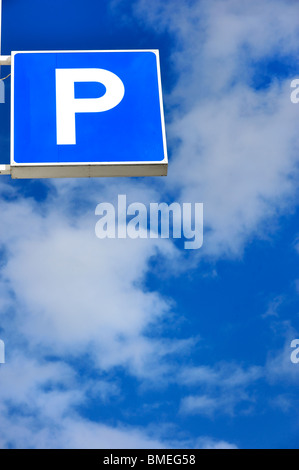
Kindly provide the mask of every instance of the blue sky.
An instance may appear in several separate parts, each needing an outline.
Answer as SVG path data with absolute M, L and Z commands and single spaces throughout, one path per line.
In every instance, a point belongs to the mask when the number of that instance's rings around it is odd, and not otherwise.
M 299 336 L 299 247 L 298 216 L 299 106 L 290 102 L 290 81 L 299 76 L 299 7 L 297 1 L 287 0 L 240 2 L 236 0 L 154 1 L 36 0 L 3 0 L 2 54 L 17 50 L 151 49 L 160 49 L 161 68 L 170 169 L 166 178 L 143 178 L 76 180 L 14 180 L 1 175 L 0 276 L 0 338 L 5 342 L 6 362 L 0 365 L 0 447 L 8 448 L 298 448 L 299 428 L 298 402 L 299 364 L 292 364 L 290 342 Z M 95 207 L 102 201 L 115 203 L 119 194 L 126 194 L 128 202 L 202 202 L 204 206 L 204 245 L 198 250 L 183 250 L 183 244 L 170 239 L 102 240 L 95 237 Z M 6 80 L 6 103 L 0 105 L 0 162 L 9 162 L 9 80 Z M 10 73 L 4 66 L 2 74 Z

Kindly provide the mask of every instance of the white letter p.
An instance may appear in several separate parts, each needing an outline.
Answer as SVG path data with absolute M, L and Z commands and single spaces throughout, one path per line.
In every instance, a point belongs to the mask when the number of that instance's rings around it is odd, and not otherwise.
M 72 145 L 76 144 L 76 136 L 75 113 L 84 113 L 101 112 L 106 111 L 115 107 L 120 103 L 123 98 L 125 90 L 123 83 L 119 77 L 108 70 L 91 68 L 85 69 L 56 69 L 56 116 L 57 138 L 57 145 Z M 102 96 L 98 98 L 78 99 L 75 98 L 75 82 L 97 82 L 103 84 L 106 89 L 106 93 Z

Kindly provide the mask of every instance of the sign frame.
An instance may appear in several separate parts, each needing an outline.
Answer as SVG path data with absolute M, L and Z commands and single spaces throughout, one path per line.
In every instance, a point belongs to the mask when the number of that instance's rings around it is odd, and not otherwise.
M 134 49 L 130 50 L 75 50 L 67 51 L 63 50 L 43 51 L 11 51 L 11 140 L 10 147 L 11 151 L 10 162 L 10 171 L 12 179 L 45 178 L 78 178 L 83 177 L 87 178 L 94 177 L 132 177 L 155 176 L 166 176 L 168 168 L 168 160 L 163 102 L 159 52 L 157 49 Z M 18 54 L 28 54 L 41 53 L 45 54 L 62 53 L 92 53 L 94 52 L 100 53 L 137 52 L 152 52 L 156 55 L 157 75 L 162 133 L 164 159 L 159 161 L 127 161 L 123 162 L 119 161 L 111 162 L 81 162 L 61 163 L 57 162 L 45 163 L 18 163 L 14 161 L 14 108 L 15 104 L 14 95 L 14 78 L 15 56 Z

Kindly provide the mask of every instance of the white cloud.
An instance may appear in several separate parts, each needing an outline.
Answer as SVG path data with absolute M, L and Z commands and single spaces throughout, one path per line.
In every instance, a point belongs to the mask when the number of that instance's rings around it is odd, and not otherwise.
M 296 188 L 299 142 L 297 128 L 299 108 L 290 103 L 290 79 L 279 80 L 272 76 L 268 88 L 257 90 L 252 86 L 257 63 L 264 74 L 269 59 L 282 60 L 291 56 L 297 61 L 299 36 L 297 6 L 295 2 L 281 1 L 249 2 L 245 5 L 235 0 L 223 2 L 218 0 L 197 2 L 153 2 L 149 4 L 143 0 L 138 0 L 135 14 L 146 19 L 153 28 L 170 31 L 176 40 L 176 47 L 173 53 L 172 63 L 178 77 L 177 83 L 170 95 L 165 98 L 168 109 L 168 138 L 174 149 L 167 180 L 170 188 L 175 184 L 181 188 L 181 201 L 203 201 L 205 210 L 205 237 L 202 252 L 218 257 L 223 255 L 236 256 L 241 254 L 245 244 L 253 235 L 266 236 L 275 228 L 275 217 L 282 211 L 290 211 L 296 203 Z M 263 225 L 270 219 L 272 224 Z
M 221 363 L 213 367 L 203 366 L 185 368 L 180 375 L 179 379 L 181 384 L 198 390 L 197 394 L 188 395 L 182 399 L 180 411 L 186 414 L 199 414 L 211 417 L 216 413 L 234 415 L 236 409 L 240 404 L 243 408 L 255 400 L 253 395 L 249 391 L 251 386 L 264 376 L 263 368 L 255 366 L 251 367 L 246 370 L 235 364 Z
M 158 438 L 148 430 L 124 426 L 109 426 L 104 423 L 83 419 L 76 410 L 91 399 L 104 404 L 114 399 L 119 400 L 123 392 L 120 384 L 114 381 L 113 368 L 118 367 L 141 380 L 150 380 L 151 386 L 176 381 L 178 370 L 170 358 L 188 355 L 195 342 L 192 338 L 173 340 L 163 336 L 163 323 L 172 319 L 172 303 L 157 292 L 148 292 L 143 283 L 150 258 L 158 253 L 166 258 L 171 268 L 180 256 L 169 240 L 98 240 L 94 234 L 95 215 L 84 211 L 86 201 L 82 200 L 74 214 L 66 209 L 78 196 L 74 196 L 83 183 L 74 182 L 66 189 L 59 183 L 46 201 L 37 205 L 32 199 L 20 199 L 12 191 L 9 202 L 1 201 L 2 223 L 0 227 L 0 237 L 5 255 L 1 270 L 0 289 L 4 295 L 0 315 L 5 334 L 9 340 L 6 344 L 6 362 L 0 370 L 1 435 L 0 446 L 23 448 L 94 448 L 144 448 L 181 447 L 183 441 Z M 82 358 L 91 362 L 85 366 L 94 370 L 92 379 L 77 376 L 76 361 Z M 88 195 L 88 207 L 99 193 L 92 187 Z M 198 444 L 194 441 L 188 441 L 188 446 L 194 447 Z M 105 188 L 101 188 L 101 199 L 105 197 Z
M 185 367 L 178 376 L 179 383 L 183 386 L 188 387 L 188 394 L 181 401 L 180 412 L 184 414 L 198 414 L 211 418 L 223 414 L 231 415 L 252 413 L 261 401 L 261 397 L 256 394 L 256 386 L 260 383 L 273 389 L 269 396 L 269 404 L 285 413 L 296 406 L 296 402 L 284 393 L 276 394 L 275 385 L 280 385 L 285 392 L 289 391 L 291 386 L 297 386 L 299 379 L 299 369 L 291 360 L 291 340 L 298 337 L 295 330 L 290 326 L 289 322 L 280 321 L 276 326 L 279 331 L 285 338 L 283 346 L 268 352 L 264 365 L 258 366 L 242 367 L 238 364 L 221 362 L 212 366 L 199 366 Z
M 271 300 L 266 311 L 262 316 L 262 318 L 273 317 L 278 317 L 279 315 L 278 313 L 279 309 L 282 305 L 285 299 L 283 295 L 278 295 L 280 296 L 276 296 L 273 300 Z
M 188 414 L 190 413 L 194 414 L 213 415 L 217 409 L 217 411 L 222 410 L 224 403 L 221 401 L 219 401 L 219 398 L 213 398 L 209 396 L 203 395 L 199 395 L 193 396 L 194 395 L 183 398 L 181 405 L 181 411 Z
M 176 251 L 168 240 L 107 240 L 97 240 L 94 231 L 96 217 L 77 216 L 75 220 L 64 218 L 54 202 L 51 208 L 44 207 L 46 214 L 36 212 L 30 202 L 18 202 L 1 204 L 2 213 L 1 240 L 7 252 L 7 261 L 2 270 L 1 290 L 9 292 L 14 309 L 19 333 L 24 335 L 30 343 L 30 347 L 38 346 L 42 351 L 61 356 L 93 351 L 97 366 L 104 369 L 123 365 L 139 376 L 153 376 L 163 367 L 157 351 L 163 356 L 173 345 L 168 346 L 157 338 L 149 341 L 145 332 L 170 314 L 171 304 L 156 292 L 148 292 L 142 284 L 150 258 L 156 254 L 158 249 L 167 256 L 176 257 Z M 182 343 L 178 342 L 179 350 Z
M 281 410 L 285 413 L 287 413 L 294 407 L 294 403 L 292 398 L 291 398 L 287 395 L 283 394 L 285 395 L 278 395 L 274 398 L 271 401 L 271 405 L 275 408 L 277 408 Z
M 262 399 L 256 395 L 256 387 L 259 380 L 265 386 L 273 387 L 273 396 L 269 395 L 269 404 L 280 409 L 284 413 L 293 408 L 296 404 L 290 395 L 283 393 L 277 395 L 274 386 L 278 384 L 282 385 L 286 391 L 290 391 L 290 386 L 298 385 L 299 375 L 299 368 L 291 362 L 291 354 L 293 350 L 290 345 L 292 339 L 298 336 L 288 322 L 278 322 L 277 329 L 286 337 L 282 348 L 269 351 L 263 366 L 253 366 L 246 368 L 234 363 L 219 363 L 212 366 L 199 366 L 185 367 L 178 376 L 179 384 L 194 391 L 181 399 L 180 411 L 184 414 L 198 414 L 211 418 L 221 414 L 227 414 L 231 416 L 242 413 L 249 414 Z
M 13 448 L 24 449 L 104 449 L 131 448 L 135 449 L 144 448 L 165 448 L 166 444 L 149 436 L 144 432 L 138 428 L 126 427 L 113 427 L 83 419 L 77 416 L 71 418 L 65 417 L 57 421 L 47 421 L 44 416 L 40 416 L 41 421 L 43 421 L 42 425 L 38 426 L 34 417 L 19 415 L 21 416 L 14 416 L 13 420 L 6 417 L 2 420 L 0 427 L 1 431 L 0 440 L 0 447 L 5 448 L 9 446 Z
M 172 371 L 171 356 L 183 355 L 193 345 L 194 339 L 177 339 L 164 338 L 161 324 L 172 317 L 172 303 L 155 291 L 148 291 L 144 283 L 150 259 L 157 255 L 175 261 L 180 255 L 169 240 L 98 240 L 94 231 L 96 219 L 94 212 L 96 203 L 90 208 L 92 197 L 108 197 L 105 192 L 89 191 L 86 202 L 83 198 L 74 211 L 66 209 L 74 202 L 73 192 L 85 185 L 74 181 L 66 189 L 58 184 L 44 203 L 18 197 L 17 192 L 11 191 L 9 203 L 5 198 L 0 203 L 1 217 L 0 236 L 3 253 L 0 281 L 1 302 L 0 319 L 6 347 L 6 362 L 0 370 L 0 411 L 2 417 L 0 427 L 0 446 L 65 448 L 72 447 L 134 448 L 143 447 L 159 448 L 167 445 L 148 435 L 146 430 L 119 425 L 114 427 L 82 418 L 74 410 L 91 400 L 104 404 L 115 398 L 120 399 L 120 384 L 114 382 L 113 370 L 119 367 L 141 381 L 148 380 L 157 387 Z M 86 362 L 86 369 L 92 370 L 92 378 L 77 376 L 83 358 Z M 139 200 L 145 195 L 143 190 Z
M 180 376 L 181 383 L 188 385 L 196 385 L 201 384 L 210 387 L 233 388 L 241 386 L 247 386 L 261 377 L 263 372 L 261 367 L 253 366 L 246 370 L 235 364 L 221 363 L 213 367 L 208 366 L 188 367 L 183 370 Z
M 208 437 L 203 437 L 205 438 L 200 438 L 197 443 L 197 447 L 201 449 L 210 449 L 214 450 L 219 449 L 237 449 L 238 447 L 234 444 L 221 440 L 218 441 Z

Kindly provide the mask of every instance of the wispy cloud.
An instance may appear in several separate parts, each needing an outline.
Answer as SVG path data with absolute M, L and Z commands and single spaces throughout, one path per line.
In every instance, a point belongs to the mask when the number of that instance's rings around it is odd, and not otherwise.
M 263 377 L 264 372 L 262 367 L 252 367 L 247 370 L 243 369 L 239 366 L 234 364 L 223 363 L 215 366 L 214 368 L 205 366 L 187 368 L 180 374 L 180 383 L 199 390 L 196 394 L 189 395 L 183 398 L 181 404 L 181 412 L 189 414 L 199 414 L 212 416 L 216 413 L 234 415 L 236 409 L 239 405 L 248 406 L 248 404 L 255 401 L 254 395 L 249 392 L 251 386 L 259 379 Z
M 149 341 L 146 332 L 165 316 L 171 315 L 171 304 L 156 292 L 148 292 L 142 286 L 142 280 L 146 272 L 149 259 L 156 254 L 157 242 L 144 243 L 140 240 L 106 240 L 99 242 L 94 233 L 95 216 L 78 216 L 71 220 L 65 219 L 55 207 L 55 202 L 49 207 L 45 207 L 46 216 L 35 211 L 30 201 L 2 203 L 2 220 L 1 239 L 7 258 L 2 270 L 2 287 L 14 308 L 18 329 L 30 343 L 30 348 L 39 347 L 44 353 L 75 357 L 84 351 L 93 352 L 96 364 L 104 369 L 122 365 L 130 368 L 132 373 L 142 376 L 150 373 L 153 377 L 163 367 L 157 354 L 158 339 Z M 158 246 L 161 251 L 165 245 L 166 255 L 175 256 L 175 249 L 170 247 L 171 242 L 166 241 Z M 174 346 L 161 342 L 161 354 Z
M 262 318 L 272 317 L 276 317 L 277 318 L 279 316 L 278 311 L 285 299 L 284 300 L 284 296 L 280 295 L 278 296 L 277 296 L 270 302 L 266 311 L 262 316 Z
M 198 440 L 198 445 L 197 443 L 198 448 L 203 449 L 210 449 L 214 450 L 219 449 L 237 449 L 238 447 L 234 444 L 221 440 L 218 441 L 210 438 L 209 437 L 205 437 Z
M 86 213 L 84 199 L 74 212 L 66 209 L 74 200 L 71 193 L 83 184 L 74 182 L 67 189 L 59 184 L 44 202 L 18 196 L 17 188 L 8 192 L 1 202 L 2 223 L 0 229 L 2 257 L 0 282 L 1 302 L 1 325 L 6 341 L 6 364 L 0 369 L 1 447 L 132 447 L 163 447 L 172 445 L 171 441 L 157 439 L 144 430 L 123 425 L 111 426 L 81 417 L 77 409 L 92 401 L 103 405 L 121 400 L 122 391 L 113 371 L 117 370 L 155 386 L 160 384 L 173 372 L 172 357 L 182 357 L 194 344 L 194 338 L 171 338 L 165 334 L 162 324 L 172 318 L 172 302 L 154 290 L 149 291 L 144 281 L 151 258 L 158 255 L 175 261 L 179 253 L 169 240 L 113 240 L 98 241 L 94 232 L 95 218 L 93 210 Z M 4 180 L 1 186 L 4 195 L 7 186 Z
M 298 60 L 298 41 L 297 6 L 294 2 L 270 1 L 261 2 L 254 1 L 242 6 L 235 0 L 224 2 L 218 0 L 195 2 L 151 2 L 150 6 L 144 0 L 138 0 L 135 13 L 148 21 L 154 29 L 165 30 L 174 35 L 176 41 L 171 64 L 177 74 L 177 83 L 166 100 L 168 112 L 168 136 L 175 149 L 171 163 L 168 181 L 169 185 L 177 184 L 181 189 L 181 200 L 205 201 L 205 225 L 206 233 L 203 252 L 217 257 L 222 255 L 237 256 L 241 254 L 245 244 L 253 235 L 264 236 L 275 229 L 275 217 L 282 211 L 288 212 L 295 202 L 298 155 L 297 108 L 290 102 L 289 84 L 291 79 L 283 73 L 285 60 Z M 266 71 L 269 64 L 273 60 L 281 64 L 279 68 L 281 76 Z M 268 73 L 266 85 L 257 86 L 258 69 Z M 263 223 L 272 219 L 272 227 Z

